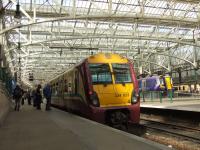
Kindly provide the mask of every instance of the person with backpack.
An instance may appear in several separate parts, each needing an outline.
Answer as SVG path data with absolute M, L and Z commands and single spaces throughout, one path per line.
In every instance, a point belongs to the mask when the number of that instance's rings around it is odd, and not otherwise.
M 20 107 L 20 102 L 22 95 L 22 90 L 19 85 L 16 85 L 16 86 L 13 93 L 13 98 L 15 101 L 15 111 L 19 111 Z

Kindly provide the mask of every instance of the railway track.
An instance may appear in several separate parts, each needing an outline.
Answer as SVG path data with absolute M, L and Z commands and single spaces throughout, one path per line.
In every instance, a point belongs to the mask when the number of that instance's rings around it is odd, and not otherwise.
M 200 128 L 194 127 L 190 127 L 182 125 L 178 125 L 174 123 L 167 123 L 159 121 L 156 121 L 151 119 L 141 118 L 141 125 L 143 125 L 146 129 L 147 131 L 150 130 L 161 132 L 163 133 L 172 135 L 180 138 L 185 139 L 192 141 L 196 143 L 200 143 Z

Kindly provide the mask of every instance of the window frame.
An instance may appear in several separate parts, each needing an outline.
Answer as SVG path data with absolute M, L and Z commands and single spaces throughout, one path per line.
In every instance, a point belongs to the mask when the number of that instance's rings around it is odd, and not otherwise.
M 105 84 L 113 84 L 113 81 L 111 68 L 109 63 L 89 63 L 88 66 L 92 81 L 93 86 L 94 85 Z M 102 64 L 103 66 L 103 64 L 108 65 L 108 73 L 110 73 L 110 78 L 111 80 L 110 81 L 100 82 L 93 82 L 92 73 L 91 68 L 90 70 L 90 66 L 91 64 L 96 64 L 96 65 L 100 64 L 98 65 Z
M 133 82 L 131 77 L 131 73 L 130 69 L 131 69 L 129 64 L 127 63 L 111 63 L 112 71 L 112 73 L 114 77 L 115 84 L 121 84 L 132 83 Z M 129 75 L 130 78 L 130 81 L 128 82 L 124 82 L 120 81 L 122 82 L 117 82 L 116 78 L 116 74 L 114 70 L 113 64 L 122 65 L 127 65 L 128 67 L 127 69 L 129 72 L 130 77 Z

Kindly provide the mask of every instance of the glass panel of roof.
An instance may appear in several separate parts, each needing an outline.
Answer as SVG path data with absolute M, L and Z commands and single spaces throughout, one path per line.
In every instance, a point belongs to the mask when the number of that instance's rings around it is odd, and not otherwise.
M 70 6 L 70 4 L 71 0 L 64 0 L 63 5 L 64 6 Z
M 197 13 L 193 12 L 188 12 L 190 13 L 187 13 L 186 17 L 191 18 L 197 18 Z
M 132 10 L 128 7 L 124 5 L 120 5 L 120 8 L 119 6 L 118 11 L 124 12 L 128 12 Z
M 189 4 L 183 3 L 176 3 L 175 8 L 175 9 L 180 10 L 186 10 L 189 6 Z

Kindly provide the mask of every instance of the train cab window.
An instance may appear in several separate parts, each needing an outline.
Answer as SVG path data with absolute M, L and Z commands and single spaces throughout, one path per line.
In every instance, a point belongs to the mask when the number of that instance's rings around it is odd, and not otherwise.
M 115 79 L 115 83 L 130 83 L 131 81 L 130 68 L 129 64 L 112 64 L 113 71 Z
M 93 84 L 103 84 L 112 83 L 112 78 L 110 69 L 109 64 L 105 64 L 101 63 L 102 64 L 89 64 L 89 69 L 91 73 L 92 79 Z

